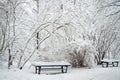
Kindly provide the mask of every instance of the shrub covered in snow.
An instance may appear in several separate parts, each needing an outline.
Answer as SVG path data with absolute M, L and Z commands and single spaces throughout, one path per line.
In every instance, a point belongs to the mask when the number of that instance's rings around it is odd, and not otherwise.
M 95 57 L 97 52 L 96 51 L 96 50 L 92 44 L 88 41 L 81 41 L 77 42 L 74 42 L 70 43 L 64 47 L 63 48 L 61 51 L 60 49 L 57 55 L 60 57 L 58 58 L 57 56 L 57 59 L 62 58 L 60 59 L 64 59 L 70 62 L 73 67 L 85 67 L 83 66 L 91 68 L 92 67 L 96 65 Z

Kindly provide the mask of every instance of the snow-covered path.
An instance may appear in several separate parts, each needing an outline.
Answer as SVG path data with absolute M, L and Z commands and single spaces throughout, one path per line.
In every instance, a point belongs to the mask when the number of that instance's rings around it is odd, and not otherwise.
M 48 75 L 44 73 L 39 75 L 37 74 L 33 74 L 35 73 L 29 70 L 6 70 L 7 69 L 0 70 L 0 80 L 120 80 L 120 67 L 110 67 L 106 68 L 96 67 L 98 68 L 88 69 L 83 68 L 75 69 L 70 69 L 68 73 L 62 74 L 48 74 Z

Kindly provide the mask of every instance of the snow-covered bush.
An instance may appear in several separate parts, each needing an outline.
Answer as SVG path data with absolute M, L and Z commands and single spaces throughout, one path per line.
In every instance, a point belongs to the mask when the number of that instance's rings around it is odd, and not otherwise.
M 96 64 L 95 57 L 97 52 L 96 51 L 96 50 L 92 44 L 88 41 L 81 41 L 77 42 L 74 42 L 70 43 L 64 47 L 63 48 L 63 49 L 59 51 L 59 54 L 57 54 L 58 56 L 63 55 L 61 56 L 65 58 L 64 59 L 70 62 L 73 67 L 89 67 L 90 68 L 95 66 Z

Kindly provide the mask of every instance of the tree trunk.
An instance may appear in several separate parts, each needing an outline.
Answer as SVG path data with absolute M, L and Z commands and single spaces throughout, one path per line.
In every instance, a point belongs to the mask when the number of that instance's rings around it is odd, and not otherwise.
M 8 69 L 10 69 L 10 67 L 12 64 L 11 57 L 12 59 L 11 52 L 10 54 L 11 50 L 9 48 L 8 51 L 9 55 L 8 60 Z

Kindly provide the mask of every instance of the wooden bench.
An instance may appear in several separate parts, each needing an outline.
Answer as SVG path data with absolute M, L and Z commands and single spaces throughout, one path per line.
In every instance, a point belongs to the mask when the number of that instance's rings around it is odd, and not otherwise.
M 118 67 L 119 61 L 118 60 L 110 59 L 104 59 L 106 60 L 101 60 L 102 67 L 109 67 L 107 66 L 112 65 L 114 67 Z
M 56 63 L 58 62 L 53 63 L 49 62 L 51 63 L 47 62 L 41 63 L 41 62 L 36 64 L 32 64 L 35 68 L 35 72 L 36 74 L 40 74 L 41 72 L 41 70 L 46 69 L 60 69 L 62 73 L 67 73 L 67 70 L 70 65 L 71 67 L 71 65 L 67 63 L 68 64 L 62 63 Z

